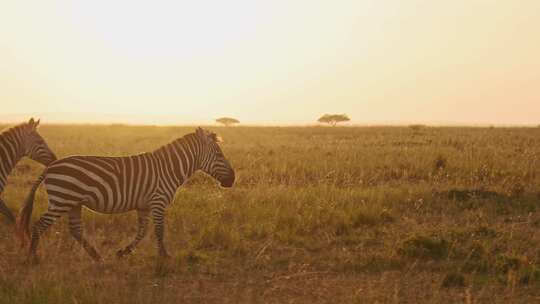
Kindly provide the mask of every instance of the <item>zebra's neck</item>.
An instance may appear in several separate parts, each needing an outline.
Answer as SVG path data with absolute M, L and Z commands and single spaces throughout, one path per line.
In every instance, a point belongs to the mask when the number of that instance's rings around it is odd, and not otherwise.
M 10 173 L 16 164 L 24 155 L 24 151 L 22 141 L 22 130 L 17 127 L 8 130 L 0 134 L 0 191 L 1 193 L 7 181 L 7 177 Z
M 187 135 L 168 144 L 160 148 L 153 153 L 159 161 L 161 174 L 167 187 L 173 192 L 179 187 L 197 171 L 200 167 L 200 155 L 201 147 L 200 142 L 191 136 Z

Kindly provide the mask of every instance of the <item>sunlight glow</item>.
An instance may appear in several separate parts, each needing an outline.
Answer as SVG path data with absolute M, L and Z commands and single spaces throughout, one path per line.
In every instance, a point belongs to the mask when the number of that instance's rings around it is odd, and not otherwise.
M 57 0 L 52 2 L 36 1 L 10 1 L 0 11 L 0 97 L 6 114 L 48 113 L 67 117 L 86 117 L 93 121 L 101 114 L 132 122 L 161 122 L 168 115 L 167 123 L 211 122 L 215 117 L 232 116 L 251 123 L 311 123 L 323 113 L 348 113 L 354 123 L 387 122 L 536 123 L 540 114 L 539 92 L 536 75 L 540 67 L 540 2 L 532 0 L 515 2 L 473 1 L 437 2 L 422 0 L 400 1 L 396 0 L 286 1 L 211 0 L 193 1 L 109 1 Z
M 226 48 L 252 39 L 267 17 L 262 6 L 253 1 L 240 0 L 230 1 L 139 1 L 119 2 L 99 0 L 100 1 L 80 1 L 70 2 L 64 12 L 74 25 L 87 35 L 101 41 L 104 45 L 121 54 L 147 56 L 151 59 L 161 56 L 184 57 L 194 57 L 223 52 Z

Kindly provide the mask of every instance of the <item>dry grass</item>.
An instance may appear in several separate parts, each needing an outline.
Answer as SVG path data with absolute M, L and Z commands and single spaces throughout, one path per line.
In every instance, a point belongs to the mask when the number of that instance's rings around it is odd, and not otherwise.
M 540 300 L 540 163 L 540 128 L 423 128 L 411 131 L 409 127 L 333 128 L 259 128 L 214 128 L 225 140 L 223 150 L 237 170 L 238 182 L 232 189 L 221 189 L 209 178 L 199 174 L 178 193 L 174 204 L 168 209 L 166 239 L 172 258 L 163 262 L 157 259 L 152 235 L 142 242 L 134 254 L 118 261 L 113 254 L 134 236 L 136 221 L 134 214 L 108 216 L 85 212 L 86 233 L 106 260 L 101 264 L 93 263 L 67 233 L 65 219 L 54 225 L 43 238 L 40 249 L 42 264 L 32 267 L 26 264 L 24 255 L 13 240 L 11 228 L 5 221 L 0 224 L 0 303 L 284 303 L 328 302 L 333 303 L 443 303 L 456 302 L 479 303 L 528 303 Z M 134 127 L 115 125 L 111 126 L 44 126 L 40 131 L 59 156 L 76 154 L 123 155 L 151 150 L 192 130 L 186 127 Z M 25 161 L 15 168 L 3 197 L 13 210 L 18 210 L 32 182 L 43 168 L 33 162 Z M 34 220 L 45 208 L 45 194 L 40 190 Z

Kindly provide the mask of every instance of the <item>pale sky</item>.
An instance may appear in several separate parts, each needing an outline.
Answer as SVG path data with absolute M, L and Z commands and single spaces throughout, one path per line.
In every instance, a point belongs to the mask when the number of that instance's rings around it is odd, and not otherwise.
M 0 115 L 41 113 L 46 116 L 84 122 L 98 121 L 100 117 L 110 117 L 127 122 L 205 123 L 221 116 L 233 116 L 247 123 L 312 123 L 323 113 L 347 113 L 354 123 L 450 123 L 473 124 L 540 124 L 540 1 L 536 0 L 406 0 L 279 0 L 257 1 L 253 0 L 143 1 L 62 0 L 50 1 L 0 0 Z

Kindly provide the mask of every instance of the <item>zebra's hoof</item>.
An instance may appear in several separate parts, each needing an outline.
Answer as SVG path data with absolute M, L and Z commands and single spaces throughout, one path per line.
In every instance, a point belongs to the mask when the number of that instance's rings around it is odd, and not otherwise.
M 94 261 L 94 262 L 99 263 L 103 262 L 103 260 L 101 256 L 97 254 L 91 256 Z
M 125 249 L 121 249 L 116 252 L 117 259 L 118 258 L 122 258 L 131 252 Z
M 26 261 L 27 264 L 30 265 L 38 265 L 40 262 L 40 260 L 38 256 L 36 255 L 31 255 L 30 257 L 29 255 Z

